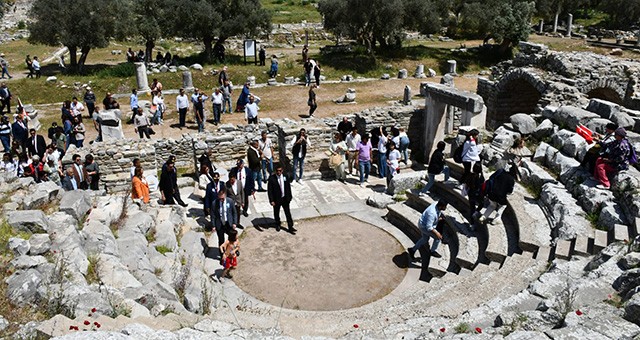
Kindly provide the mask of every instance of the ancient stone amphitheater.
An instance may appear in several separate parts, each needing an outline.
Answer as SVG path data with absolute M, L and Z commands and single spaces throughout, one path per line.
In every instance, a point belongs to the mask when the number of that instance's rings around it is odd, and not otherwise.
M 573 132 L 578 123 L 600 132 L 611 120 L 629 129 L 629 139 L 639 148 L 640 116 L 636 91 L 639 63 L 586 53 L 559 53 L 542 46 L 522 43 L 516 59 L 494 66 L 492 79 L 480 79 L 477 94 L 465 93 L 447 85 L 424 84 L 425 108 L 382 108 L 353 113 L 362 131 L 396 123 L 410 130 L 412 159 L 427 159 L 435 139 L 444 138 L 455 147 L 458 141 L 455 134 L 473 125 L 482 128 L 484 162 L 489 176 L 490 170 L 504 165 L 504 153 L 518 136 L 527 136 L 533 156 L 522 163 L 522 181 L 517 184 L 502 219 L 492 224 L 472 226 L 467 219 L 468 203 L 459 190 L 460 165 L 448 160 L 454 178 L 436 183 L 428 197 L 416 195 L 424 181 L 425 169 L 417 160 L 394 178 L 385 192 L 383 180 L 374 179 L 365 187 L 357 186 L 351 177 L 347 185 L 329 179 L 323 161 L 316 162 L 307 180 L 293 187 L 292 213 L 297 221 L 338 215 L 347 216 L 383 230 L 406 249 L 420 236 L 416 225 L 421 212 L 436 199 L 450 202 L 440 260 L 422 253 L 422 265 L 408 265 L 405 252 L 385 254 L 387 259 L 405 271 L 403 280 L 383 297 L 345 310 L 307 311 L 266 303 L 246 293 L 231 280 L 220 282 L 209 277 L 221 270 L 217 260 L 217 236 L 204 230 L 205 222 L 198 197 L 193 196 L 193 179 L 180 178 L 182 197 L 188 197 L 186 209 L 155 204 L 141 208 L 131 202 L 127 192 L 63 192 L 54 185 L 2 176 L 1 186 L 7 223 L 22 232 L 8 242 L 14 256 L 7 281 L 9 299 L 18 306 L 34 305 L 56 315 L 46 321 L 21 324 L 15 338 L 106 339 L 294 338 L 399 339 L 462 338 L 549 339 L 625 339 L 640 336 L 640 294 L 635 294 L 640 283 L 640 239 L 635 238 L 640 217 L 640 173 L 633 167 L 614 176 L 611 191 L 597 190 L 593 179 L 579 165 L 589 145 Z M 257 193 L 244 234 L 262 226 L 272 215 L 265 193 Z M 360 291 L 366 287 L 350 285 L 348 269 L 339 276 L 325 275 L 326 282 L 340 280 L 345 290 Z M 292 138 L 277 121 L 264 125 L 282 141 Z M 336 123 L 329 119 L 314 127 L 318 137 Z M 161 166 L 162 157 L 149 157 L 143 166 L 155 169 Z M 126 151 L 117 160 L 124 165 L 137 153 Z M 204 148 L 194 147 L 186 156 L 197 157 Z M 244 251 L 240 261 L 261 256 Z M 107 163 L 117 150 L 97 158 Z M 293 256 L 304 258 L 304 249 L 293 250 Z M 218 143 L 214 138 L 195 137 L 210 143 Z M 148 144 L 151 154 L 164 154 Z M 280 149 L 281 160 L 289 157 L 286 150 Z M 350 252 L 358 252 L 357 239 Z

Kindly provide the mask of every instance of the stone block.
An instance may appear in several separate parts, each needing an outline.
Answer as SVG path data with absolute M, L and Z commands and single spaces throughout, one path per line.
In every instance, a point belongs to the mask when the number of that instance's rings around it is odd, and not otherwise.
M 41 255 L 46 253 L 50 250 L 51 242 L 50 238 L 48 234 L 33 234 L 28 241 L 30 246 L 29 255 Z
M 20 256 L 28 254 L 30 250 L 30 246 L 29 242 L 21 238 L 17 237 L 11 237 L 8 241 L 8 247 L 16 256 Z
M 600 230 L 595 230 L 594 245 L 594 252 L 599 252 L 606 248 L 608 244 L 608 235 L 606 231 Z
M 81 221 L 92 206 L 91 198 L 91 194 L 89 191 L 81 190 L 72 190 L 64 193 L 60 202 L 60 206 L 59 210 L 68 214 L 75 218 L 77 221 Z
M 612 241 L 616 242 L 623 241 L 628 241 L 630 240 L 628 226 L 626 225 L 619 224 L 615 224 L 611 230 L 610 231 Z
M 575 130 L 579 124 L 585 124 L 592 119 L 599 118 L 599 115 L 596 114 L 577 107 L 569 106 L 562 106 L 555 112 L 555 116 L 550 118 L 556 120 L 559 124 L 563 124 L 570 130 Z
M 574 250 L 574 254 L 577 255 L 583 256 L 587 256 L 591 255 L 589 251 L 589 246 L 590 240 L 587 236 L 580 235 L 575 239 Z
M 48 231 L 49 227 L 48 219 L 44 213 L 40 210 L 21 210 L 17 211 L 12 211 L 7 213 L 7 223 L 11 226 L 17 230 L 22 231 L 36 233 L 43 233 Z
M 528 135 L 532 133 L 536 130 L 536 123 L 534 119 L 529 114 L 521 113 L 510 116 L 510 121 L 513 126 L 515 130 L 525 135 Z
M 571 256 L 571 241 L 569 240 L 558 240 L 555 251 L 555 257 L 559 259 L 565 260 L 569 260 Z
M 387 192 L 392 195 L 398 194 L 410 189 L 414 189 L 421 179 L 427 175 L 427 171 L 406 172 L 402 172 L 398 174 L 392 178 L 388 187 Z

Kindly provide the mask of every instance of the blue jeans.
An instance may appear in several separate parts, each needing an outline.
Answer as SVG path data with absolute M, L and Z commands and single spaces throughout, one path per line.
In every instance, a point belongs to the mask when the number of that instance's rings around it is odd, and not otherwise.
M 435 176 L 438 174 L 433 174 L 429 173 L 428 176 L 428 182 L 421 192 L 422 193 L 427 193 L 435 183 Z M 449 180 L 450 175 L 450 171 L 449 167 L 445 165 L 442 172 L 445 176 L 445 181 Z
M 304 158 L 299 158 L 298 156 L 294 156 L 293 161 L 293 175 L 295 180 L 298 181 L 302 179 L 304 168 Z M 299 167 L 299 176 L 296 171 Z
M 273 157 L 272 157 L 268 159 L 263 159 L 261 160 L 262 170 L 262 178 L 266 180 L 273 172 Z M 268 173 L 269 176 L 267 176 L 267 171 Z
M 220 117 L 222 109 L 222 104 L 213 104 L 213 111 L 214 119 L 214 123 L 219 123 L 220 121 Z
M 257 180 L 258 184 L 258 190 L 262 191 L 263 190 L 262 185 L 262 172 L 260 171 L 252 171 L 252 179 L 255 183 Z
M 440 240 L 436 238 L 432 231 L 429 231 L 425 229 L 421 228 L 420 227 L 421 234 L 421 238 L 416 243 L 412 249 L 414 252 L 420 249 L 423 245 L 428 244 L 430 238 L 434 239 L 433 243 L 431 246 L 430 250 L 431 252 L 435 252 L 440 244 Z
M 403 160 L 406 165 L 408 161 L 408 144 L 402 144 L 402 141 L 398 150 L 399 150 L 402 156 L 402 160 Z
M 6 74 L 8 78 L 12 78 L 13 77 L 9 74 L 8 69 L 7 67 L 2 67 L 2 78 L 5 78 L 5 74 Z
M 231 98 L 230 97 L 226 98 L 223 98 L 222 111 L 223 113 L 228 106 L 228 113 L 231 113 L 232 111 Z
M 386 153 L 380 153 L 379 151 L 378 156 L 378 169 L 379 177 L 381 178 L 385 178 L 387 171 L 388 171 L 386 161 L 387 160 Z
M 10 134 L 6 134 L 8 135 L 0 135 L 0 139 L 2 143 L 4 150 L 4 152 L 9 152 L 10 148 Z
M 364 181 L 369 179 L 368 178 L 370 173 L 371 165 L 370 161 L 365 161 L 359 160 L 359 165 L 360 179 L 360 184 L 364 183 Z
M 310 85 L 311 81 L 311 74 L 309 73 L 305 73 L 305 85 L 308 86 Z

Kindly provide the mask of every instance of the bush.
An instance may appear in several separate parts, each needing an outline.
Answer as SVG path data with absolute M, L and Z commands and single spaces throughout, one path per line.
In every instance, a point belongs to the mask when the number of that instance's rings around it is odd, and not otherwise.
M 96 71 L 93 75 L 98 78 L 126 78 L 130 77 L 135 74 L 135 65 L 132 63 L 125 62 L 127 63 L 121 63 L 117 65 L 113 66 L 106 67 Z

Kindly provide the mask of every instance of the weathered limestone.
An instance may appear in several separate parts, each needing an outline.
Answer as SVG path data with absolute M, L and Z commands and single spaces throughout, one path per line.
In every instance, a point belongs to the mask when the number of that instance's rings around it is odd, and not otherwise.
M 457 65 L 457 61 L 455 60 L 448 60 L 447 62 L 449 67 L 448 72 L 449 74 L 456 75 L 457 73 L 457 69 L 456 71 Z
M 70 191 L 66 191 L 62 196 L 60 203 L 60 211 L 68 213 L 70 216 L 74 217 L 77 221 L 81 221 L 92 206 L 91 197 L 90 191 L 80 190 L 74 190 Z
M 45 214 L 40 210 L 20 210 L 18 211 L 14 211 L 7 213 L 7 223 L 11 226 L 17 230 L 35 233 L 42 233 L 48 231 L 50 227 L 49 220 Z
M 410 105 L 411 103 L 411 98 L 412 96 L 411 91 L 411 87 L 408 85 L 406 85 L 404 89 L 403 96 L 402 104 L 405 105 Z
M 414 77 L 417 78 L 426 78 L 426 76 L 424 72 L 424 66 L 423 64 L 418 64 L 414 73 Z
M 401 69 L 400 71 L 399 69 L 398 75 L 398 79 L 406 79 L 408 77 L 408 73 L 406 69 Z
M 192 91 L 194 88 L 192 76 L 191 72 L 187 70 L 184 70 L 182 74 L 182 88 L 186 91 Z
M 134 64 L 136 68 L 136 82 L 138 91 L 150 91 L 150 88 L 148 83 L 147 72 L 146 67 L 144 62 L 136 62 Z
M 572 14 L 568 14 L 567 25 L 567 37 L 571 37 L 572 36 L 573 22 L 573 16 Z
M 417 171 L 415 172 L 402 172 L 394 176 L 390 182 L 388 187 L 387 192 L 392 195 L 402 193 L 407 190 L 415 188 L 418 183 L 427 175 L 427 171 Z

